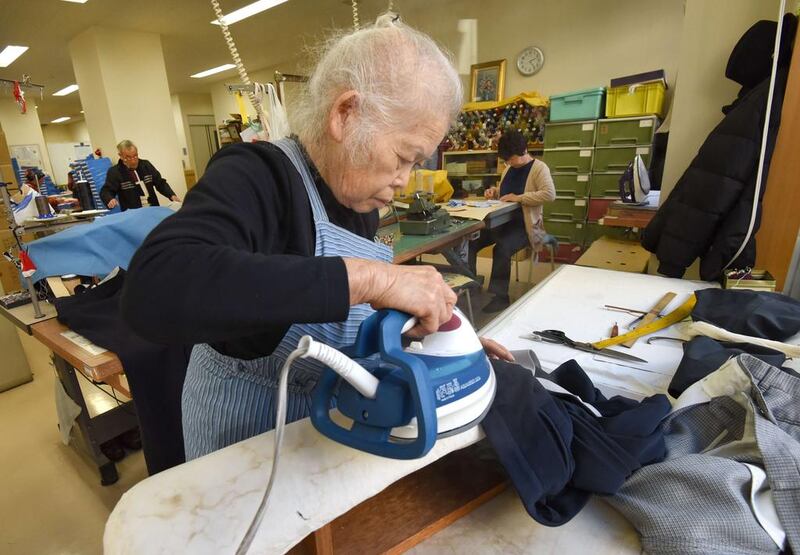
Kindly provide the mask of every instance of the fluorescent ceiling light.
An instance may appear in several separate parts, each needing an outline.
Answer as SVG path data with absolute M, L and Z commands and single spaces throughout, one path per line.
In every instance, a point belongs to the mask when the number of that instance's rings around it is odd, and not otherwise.
M 53 92 L 53 96 L 65 96 L 74 92 L 78 90 L 79 88 L 77 84 L 72 84 L 54 93 Z
M 200 72 L 192 75 L 189 77 L 196 78 L 202 78 L 218 73 L 237 67 L 233 64 L 225 64 L 223 65 L 206 70 Z
M 67 121 L 71 119 L 71 117 L 65 116 L 64 117 L 60 117 L 56 119 L 51 121 L 50 123 L 61 123 Z
M 258 0 L 258 1 L 243 7 L 228 14 L 224 15 L 222 19 L 226 25 L 230 25 L 281 4 L 289 0 Z M 217 19 L 211 21 L 211 24 L 220 25 Z
M 0 67 L 7 67 L 26 51 L 30 48 L 26 46 L 17 46 L 9 45 L 4 48 L 0 54 Z
M 87 2 L 89 0 L 62 0 L 64 1 L 74 3 L 78 3 L 83 4 Z

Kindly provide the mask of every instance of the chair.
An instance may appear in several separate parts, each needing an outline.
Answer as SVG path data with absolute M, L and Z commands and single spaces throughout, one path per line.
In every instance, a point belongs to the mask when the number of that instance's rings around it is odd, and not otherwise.
M 555 270 L 554 260 L 555 258 L 555 253 L 558 248 L 558 241 L 555 236 L 546 233 L 543 238 L 543 245 L 550 251 L 550 259 L 551 271 Z M 519 263 L 527 259 L 532 256 L 532 248 L 528 246 L 516 252 L 513 259 L 515 263 L 515 275 L 516 281 L 519 281 Z M 529 265 L 527 281 L 529 283 L 532 279 L 533 264 L 538 262 L 538 253 L 536 253 Z

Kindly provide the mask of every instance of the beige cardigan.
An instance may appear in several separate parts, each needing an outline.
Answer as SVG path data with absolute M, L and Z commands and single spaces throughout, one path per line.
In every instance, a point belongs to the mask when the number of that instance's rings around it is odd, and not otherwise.
M 521 196 L 520 202 L 527 234 L 531 245 L 535 252 L 539 252 L 542 247 L 542 240 L 545 233 L 543 221 L 543 204 L 554 200 L 556 196 L 554 184 L 548 166 L 539 159 L 535 159 L 527 178 L 524 192 Z M 501 175 L 501 184 L 510 166 L 506 166 Z

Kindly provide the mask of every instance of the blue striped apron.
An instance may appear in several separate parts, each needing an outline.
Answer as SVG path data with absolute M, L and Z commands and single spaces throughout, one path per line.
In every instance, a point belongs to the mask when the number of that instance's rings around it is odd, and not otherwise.
M 183 389 L 182 404 L 183 433 L 187 461 L 274 428 L 274 415 L 277 402 L 277 385 L 282 365 L 303 335 L 310 335 L 317 340 L 338 348 L 354 342 L 360 323 L 374 311 L 368 304 L 352 306 L 347 321 L 333 323 L 292 325 L 271 355 L 251 360 L 241 360 L 221 354 L 205 343 L 193 348 Z M 353 257 L 391 262 L 393 255 L 390 247 L 364 238 L 333 224 L 329 221 L 315 184 L 298 145 L 291 139 L 282 139 L 274 142 L 287 156 L 300 174 L 311 205 L 315 227 L 315 256 L 332 256 Z M 310 359 L 298 359 L 293 363 L 288 386 L 288 422 L 309 416 L 312 392 L 322 368 L 322 364 Z M 290 302 L 302 302 L 301 298 Z

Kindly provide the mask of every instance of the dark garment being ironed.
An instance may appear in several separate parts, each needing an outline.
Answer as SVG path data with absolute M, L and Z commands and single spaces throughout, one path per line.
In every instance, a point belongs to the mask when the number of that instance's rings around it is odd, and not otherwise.
M 769 292 L 745 290 L 715 289 L 704 289 L 696 291 L 697 302 L 691 314 L 693 320 L 706 322 L 734 333 L 782 342 L 800 332 L 800 302 L 785 295 Z
M 664 395 L 656 395 L 640 402 L 618 397 L 606 400 L 575 361 L 569 361 L 550 374 L 537 372 L 592 405 L 602 416 L 596 416 L 572 396 L 551 393 L 545 389 L 529 368 L 496 360 L 493 364 L 497 378 L 497 393 L 493 404 L 482 425 L 490 442 L 497 453 L 528 513 L 542 525 L 557 526 L 566 523 L 582 509 L 592 493 L 614 494 L 630 474 L 643 465 L 659 461 L 665 456 L 663 436 L 659 429 L 660 420 L 670 411 L 670 404 Z
M 690 386 L 718 369 L 729 359 L 744 353 L 749 354 L 772 366 L 781 368 L 787 358 L 782 352 L 758 345 L 741 343 L 720 342 L 704 336 L 697 336 L 683 345 L 684 352 L 683 357 L 669 385 L 668 391 L 670 395 L 677 398 Z M 787 373 L 800 377 L 794 370 L 787 368 L 782 368 Z
M 183 436 L 181 424 L 181 397 L 191 346 L 171 346 L 152 343 L 138 336 L 121 317 L 119 305 L 125 272 L 121 271 L 117 276 L 94 288 L 70 297 L 59 298 L 55 301 L 59 321 L 96 344 L 117 354 L 124 368 L 138 416 L 143 450 L 149 474 L 153 474 L 185 462 Z

